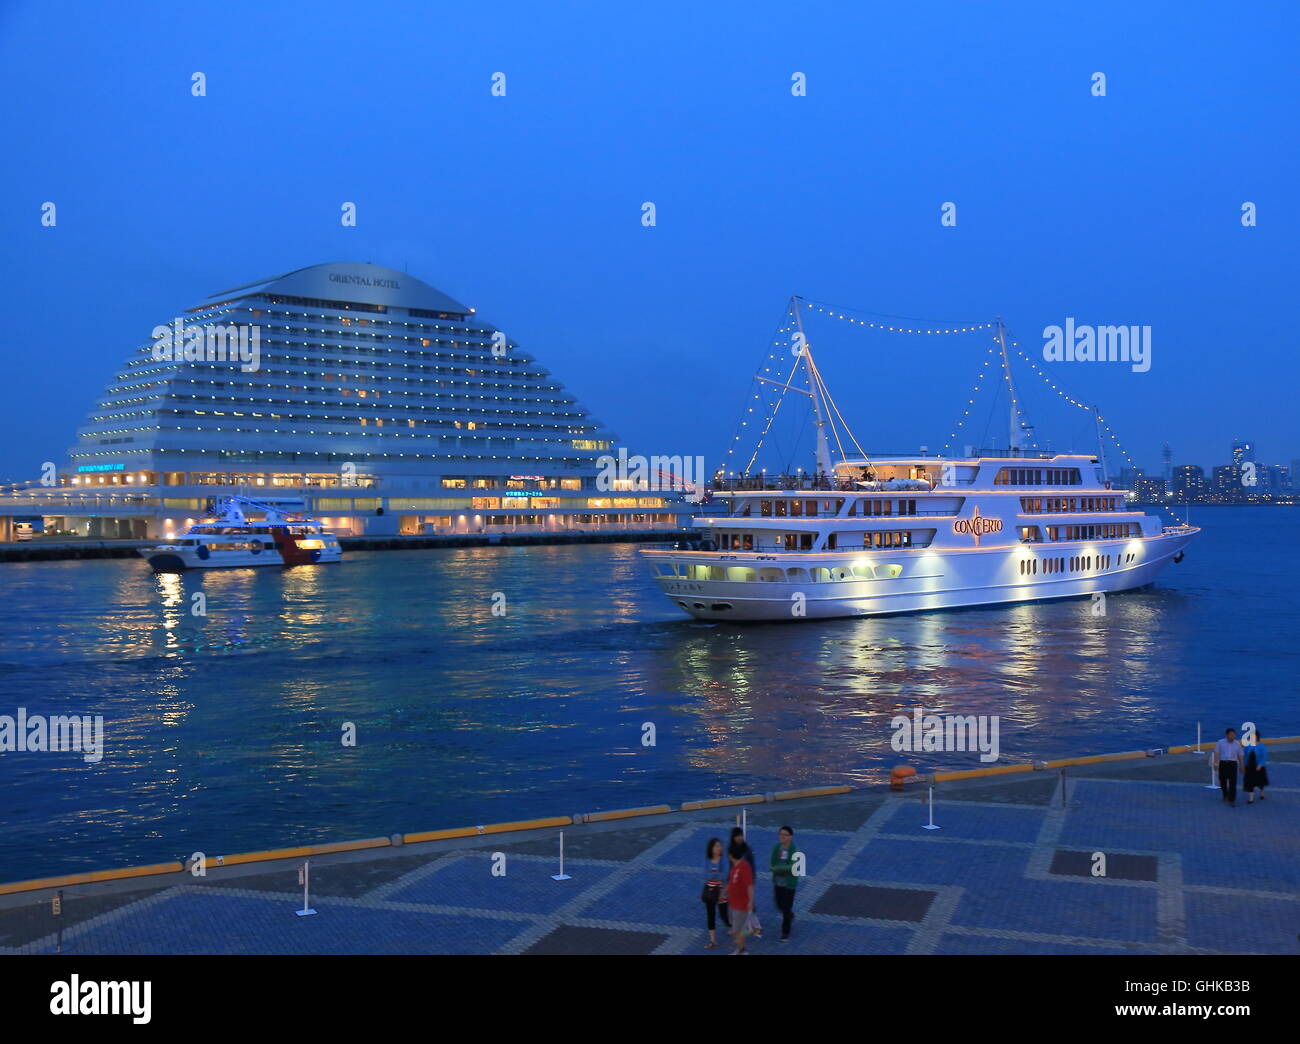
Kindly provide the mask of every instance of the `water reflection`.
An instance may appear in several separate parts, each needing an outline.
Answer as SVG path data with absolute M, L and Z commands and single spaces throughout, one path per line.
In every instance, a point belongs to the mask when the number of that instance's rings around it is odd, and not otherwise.
M 929 712 L 1000 715 L 1003 756 L 1014 759 L 1138 747 L 1193 738 L 1196 720 L 1294 718 L 1285 697 L 1300 654 L 1284 635 L 1300 630 L 1291 547 L 1300 535 L 1300 514 L 1261 509 L 1267 516 L 1208 525 L 1202 546 L 1161 587 L 1107 598 L 1105 617 L 1093 617 L 1088 600 L 882 618 L 733 626 L 692 623 L 659 595 L 632 546 L 607 545 L 352 554 L 339 566 L 155 575 L 133 560 L 6 564 L 6 597 L 0 605 L 0 670 L 29 709 L 106 714 L 106 759 L 92 771 L 75 760 L 0 758 L 9 811 L 0 841 L 0 879 L 58 872 L 91 863 L 150 862 L 198 849 L 230 851 L 439 826 L 874 778 L 900 759 L 928 768 L 939 756 L 901 756 L 890 748 L 892 716 L 922 706 Z M 1256 535 L 1251 550 L 1287 568 L 1241 574 L 1235 535 L 1244 524 Z M 344 721 L 357 725 L 357 748 L 339 743 Z M 951 768 L 976 764 L 974 753 L 941 758 Z M 655 722 L 658 744 L 643 748 L 641 726 Z M 206 596 L 206 617 L 191 613 L 195 593 Z M 495 592 L 505 595 L 506 615 L 492 615 Z

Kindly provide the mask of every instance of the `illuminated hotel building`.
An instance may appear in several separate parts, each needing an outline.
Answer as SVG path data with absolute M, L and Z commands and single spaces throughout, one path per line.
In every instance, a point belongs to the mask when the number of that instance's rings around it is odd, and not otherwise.
M 160 327 L 128 357 L 87 419 L 57 476 L 58 488 L 23 491 L 51 527 L 87 536 L 154 538 L 187 524 L 216 496 L 236 493 L 313 514 L 342 535 L 490 534 L 672 530 L 694 509 L 673 493 L 597 489 L 598 457 L 616 453 L 615 436 L 585 410 L 543 366 L 466 306 L 405 273 L 366 263 L 316 265 L 218 293 L 165 325 L 184 332 L 171 359 Z

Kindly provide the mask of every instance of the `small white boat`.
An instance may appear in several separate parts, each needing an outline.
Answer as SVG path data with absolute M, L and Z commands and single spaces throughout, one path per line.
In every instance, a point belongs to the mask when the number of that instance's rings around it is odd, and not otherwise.
M 272 505 L 241 497 L 233 496 L 218 499 L 212 511 L 179 536 L 152 547 L 142 548 L 139 552 L 157 573 L 170 573 L 193 569 L 307 565 L 341 561 L 342 553 L 338 539 L 315 520 L 284 511 Z M 249 520 L 246 510 L 263 513 L 265 518 Z

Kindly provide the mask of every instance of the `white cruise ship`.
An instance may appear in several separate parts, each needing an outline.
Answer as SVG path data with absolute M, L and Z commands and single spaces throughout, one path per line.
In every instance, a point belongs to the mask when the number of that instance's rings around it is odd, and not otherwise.
M 693 519 L 701 538 L 698 549 L 643 550 L 662 592 L 687 614 L 705 620 L 781 620 L 873 615 L 1087 596 L 1149 585 L 1167 564 L 1179 561 L 1198 528 L 1164 524 L 1162 518 L 1129 508 L 1124 493 L 1107 480 L 1104 459 L 1089 454 L 1033 452 L 1016 446 L 1023 423 L 1007 365 L 1012 414 L 1011 449 L 1001 455 L 860 457 L 831 463 L 825 436 L 824 387 L 807 350 L 804 356 L 818 428 L 816 477 L 741 477 L 711 492 L 728 513 Z M 998 333 L 1006 366 L 1005 345 L 999 320 Z

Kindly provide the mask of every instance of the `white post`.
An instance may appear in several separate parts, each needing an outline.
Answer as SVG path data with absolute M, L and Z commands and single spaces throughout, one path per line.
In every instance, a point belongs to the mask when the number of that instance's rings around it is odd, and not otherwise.
M 1201 724 L 1198 720 L 1197 725 L 1197 739 L 1195 752 L 1198 756 L 1201 751 L 1202 737 Z
M 1210 782 L 1205 785 L 1204 789 L 1220 789 L 1216 777 L 1212 753 L 1207 759 L 1207 765 L 1209 766 L 1210 778 Z M 1200 724 L 1198 721 L 1198 748 L 1200 744 Z
M 929 822 L 921 828 L 929 830 L 939 829 L 941 828 L 933 823 L 933 786 L 928 787 L 928 794 L 927 803 L 929 807 Z
M 309 860 L 306 860 L 300 869 L 300 879 L 303 886 L 303 907 L 300 911 L 295 911 L 298 916 L 307 916 L 317 914 L 317 910 L 310 908 L 309 901 Z
M 746 841 L 748 844 L 747 816 L 747 808 L 742 807 L 742 833 L 744 834 Z
M 564 850 L 563 831 L 560 831 L 559 838 L 560 854 L 559 858 L 560 860 L 559 873 L 551 876 L 554 881 L 562 881 L 571 879 L 571 875 L 567 875 L 564 871 Z

